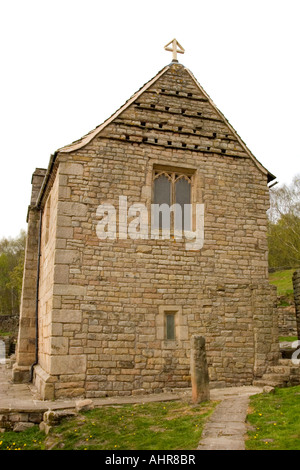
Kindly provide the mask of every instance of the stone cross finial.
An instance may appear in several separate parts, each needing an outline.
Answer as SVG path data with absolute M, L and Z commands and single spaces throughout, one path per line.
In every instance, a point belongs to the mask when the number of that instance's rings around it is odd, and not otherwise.
M 172 62 L 178 62 L 177 57 L 177 53 L 179 53 L 184 54 L 185 50 L 184 49 L 179 43 L 176 39 L 174 39 L 171 41 L 166 45 L 164 47 L 165 50 L 173 52 L 172 53 L 172 58 L 173 56 Z M 168 47 L 170 46 L 171 43 L 172 45 L 172 47 Z

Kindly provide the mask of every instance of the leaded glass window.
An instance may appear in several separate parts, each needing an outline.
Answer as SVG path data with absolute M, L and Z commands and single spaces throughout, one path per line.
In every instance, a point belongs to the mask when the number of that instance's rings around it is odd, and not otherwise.
M 174 171 L 170 171 L 154 170 L 153 195 L 153 203 L 160 206 L 165 204 L 170 208 L 176 203 L 175 210 L 170 213 L 169 220 L 163 217 L 162 212 L 156 207 L 153 214 L 154 219 L 153 224 L 154 228 L 165 229 L 173 227 L 177 230 L 192 230 L 191 200 L 192 192 L 191 184 L 192 180 L 192 175 Z

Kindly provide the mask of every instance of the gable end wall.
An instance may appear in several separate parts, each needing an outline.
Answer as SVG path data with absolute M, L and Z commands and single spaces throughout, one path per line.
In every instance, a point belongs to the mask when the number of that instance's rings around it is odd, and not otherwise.
M 43 397 L 54 398 L 77 396 L 97 397 L 153 392 L 190 385 L 190 338 L 194 333 L 205 337 L 211 384 L 217 386 L 251 384 L 254 378 L 262 375 L 266 367 L 278 357 L 278 333 L 274 308 L 274 290 L 268 284 L 267 239 L 267 211 L 269 204 L 267 173 L 261 171 L 185 70 L 179 65 L 165 73 L 85 146 L 72 152 L 58 152 L 58 172 L 52 189 L 55 212 L 51 236 L 48 269 L 46 247 L 43 248 L 44 271 L 40 294 L 40 364 L 36 369 L 36 383 Z M 205 205 L 204 247 L 198 251 L 186 251 L 185 241 L 165 240 L 134 240 L 128 239 L 99 240 L 96 230 L 99 219 L 97 209 L 100 204 L 109 203 L 118 208 L 119 196 L 127 196 L 129 205 L 143 202 L 149 209 L 152 199 L 152 177 L 154 165 L 193 170 L 193 202 Z M 176 312 L 176 341 L 164 340 L 162 314 L 163 310 Z M 51 281 L 46 281 L 51 272 Z

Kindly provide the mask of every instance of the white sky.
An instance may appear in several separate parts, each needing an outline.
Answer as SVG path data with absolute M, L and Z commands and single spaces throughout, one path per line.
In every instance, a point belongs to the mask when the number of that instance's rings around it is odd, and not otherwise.
M 131 0 L 0 0 L 0 128 L 1 132 L 0 181 L 1 213 L 0 236 L 17 236 L 21 228 L 27 229 L 26 215 L 31 193 L 31 175 L 36 167 L 47 168 L 50 156 L 55 150 L 76 140 L 105 120 L 147 81 L 172 60 L 171 53 L 164 51 L 164 45 L 176 37 L 187 53 L 178 56 L 180 62 L 189 68 L 259 161 L 283 183 L 290 183 L 294 175 L 300 172 L 299 118 L 300 100 L 300 53 L 300 0 L 153 0 L 146 2 Z

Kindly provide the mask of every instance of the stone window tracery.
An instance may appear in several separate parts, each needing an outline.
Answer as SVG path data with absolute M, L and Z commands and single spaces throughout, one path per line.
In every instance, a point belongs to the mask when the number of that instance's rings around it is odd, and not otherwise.
M 174 205 L 175 209 L 170 215 L 172 219 L 168 222 L 164 221 L 161 213 L 154 214 L 155 218 L 154 224 L 155 228 L 163 229 L 168 228 L 165 223 L 170 223 L 174 228 L 176 230 L 192 230 L 192 220 L 191 208 L 192 196 L 192 174 L 187 174 L 183 172 L 162 170 L 154 170 L 153 177 L 153 203 L 156 205 L 160 205 L 165 204 L 170 207 Z

